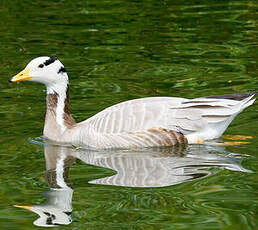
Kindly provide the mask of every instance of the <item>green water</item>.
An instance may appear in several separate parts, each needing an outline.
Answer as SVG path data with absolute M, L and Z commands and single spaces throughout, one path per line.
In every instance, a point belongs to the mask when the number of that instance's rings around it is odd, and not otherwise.
M 245 229 L 257 229 L 258 216 L 257 171 L 258 162 L 257 143 L 258 128 L 257 103 L 240 114 L 226 131 L 227 135 L 244 135 L 253 136 L 248 145 L 221 147 L 201 146 L 132 152 L 94 152 L 47 145 L 42 143 L 41 135 L 44 122 L 45 102 L 45 89 L 43 85 L 28 82 L 17 84 L 10 84 L 7 80 L 22 69 L 32 59 L 38 56 L 45 55 L 58 57 L 64 64 L 70 77 L 72 113 L 77 121 L 83 120 L 111 105 L 125 100 L 148 96 L 166 96 L 195 97 L 219 94 L 258 91 L 257 64 L 257 30 L 256 26 L 257 4 L 255 0 L 245 1 L 192 1 L 124 1 L 120 0 L 106 1 L 36 1 L 0 0 L 0 161 L 0 229 L 42 229 L 32 224 L 40 217 L 32 212 L 12 206 L 15 205 L 31 205 L 47 209 L 69 210 L 72 206 L 72 213 L 67 213 L 66 218 L 72 218 L 70 225 L 59 228 L 76 229 Z M 54 170 L 57 164 L 50 165 L 48 159 L 55 163 L 60 157 L 63 153 L 68 157 L 66 163 L 66 181 L 72 188 L 58 189 L 54 180 L 58 177 Z M 53 202 L 58 197 L 66 207 L 55 206 Z M 72 198 L 72 205 L 67 201 Z

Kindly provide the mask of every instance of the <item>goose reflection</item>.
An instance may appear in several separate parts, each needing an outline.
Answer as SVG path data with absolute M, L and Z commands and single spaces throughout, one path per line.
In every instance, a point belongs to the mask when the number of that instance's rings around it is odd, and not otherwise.
M 59 225 L 69 225 L 72 221 L 71 215 L 72 213 L 72 201 L 73 191 L 71 182 L 69 180 L 69 172 L 70 166 L 74 163 L 75 159 L 74 157 L 70 155 L 65 147 L 58 147 L 49 145 L 45 145 L 44 150 L 46 166 L 45 180 L 49 187 L 49 191 L 43 192 L 42 195 L 47 199 L 44 203 L 36 205 L 29 206 L 19 205 L 14 206 L 27 209 L 39 215 L 39 218 L 33 222 L 35 226 L 49 227 L 53 227 Z
M 89 181 L 89 183 L 96 184 L 121 186 L 132 187 L 159 187 L 170 186 L 210 175 L 211 174 L 210 167 L 220 167 L 235 171 L 250 172 L 241 166 L 242 159 L 239 155 L 231 153 L 225 151 L 224 147 L 214 146 L 188 146 L 187 148 L 182 146 L 175 146 L 172 148 L 156 149 L 134 150 L 116 150 L 96 151 L 89 149 L 79 149 L 68 147 L 55 145 L 48 143 L 44 143 L 44 150 L 46 165 L 46 181 L 50 189 L 43 194 L 46 198 L 46 202 L 38 205 L 27 206 L 19 205 L 15 206 L 28 209 L 38 214 L 39 218 L 33 224 L 47 227 L 59 225 L 69 225 L 72 221 L 71 217 L 72 209 L 72 199 L 73 191 L 71 182 L 69 180 L 69 170 L 76 158 L 87 164 L 98 166 L 115 170 L 116 174 L 103 178 Z
M 235 171 L 250 172 L 241 166 L 242 159 L 239 155 L 231 153 L 225 151 L 224 147 L 214 146 L 202 146 L 198 145 L 186 147 L 182 146 L 176 146 L 168 148 L 164 148 L 139 150 L 128 150 L 104 151 L 100 152 L 95 151 L 83 150 L 84 149 L 78 151 L 70 150 L 71 155 L 87 164 L 108 168 L 116 171 L 116 174 L 111 176 L 89 181 L 89 183 L 94 184 L 110 185 L 132 187 L 161 187 L 174 185 L 202 177 L 207 176 L 211 173 L 208 169 L 212 167 L 220 167 Z

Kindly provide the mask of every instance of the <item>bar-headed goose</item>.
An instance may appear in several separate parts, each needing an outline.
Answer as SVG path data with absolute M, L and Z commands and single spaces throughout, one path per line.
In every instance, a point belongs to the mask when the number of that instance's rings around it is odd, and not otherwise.
M 69 85 L 68 76 L 63 64 L 57 59 L 44 56 L 33 59 L 26 67 L 23 71 L 10 79 L 11 82 L 26 81 L 35 81 L 45 84 L 47 88 L 47 96 L 46 100 L 47 108 L 44 129 L 44 136 L 49 139 L 63 143 L 68 143 L 76 145 L 82 145 L 97 148 L 123 148 L 140 147 L 163 146 L 170 146 L 180 143 L 203 143 L 204 141 L 220 137 L 233 119 L 238 113 L 255 102 L 253 98 L 255 93 L 207 97 L 189 99 L 174 97 L 151 97 L 132 100 L 123 102 L 109 107 L 98 113 L 94 116 L 82 122 L 76 123 L 70 114 L 69 105 Z

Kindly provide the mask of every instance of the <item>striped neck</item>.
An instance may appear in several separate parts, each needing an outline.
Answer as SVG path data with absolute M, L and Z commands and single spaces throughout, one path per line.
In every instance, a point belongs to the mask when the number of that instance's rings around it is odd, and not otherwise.
M 75 122 L 70 113 L 70 109 L 69 102 L 70 104 L 69 91 L 69 84 L 67 83 L 65 84 L 59 84 L 58 87 L 47 87 L 47 113 L 50 112 L 52 118 L 56 124 L 60 129 L 62 134 L 67 128 L 71 128 L 75 123 Z

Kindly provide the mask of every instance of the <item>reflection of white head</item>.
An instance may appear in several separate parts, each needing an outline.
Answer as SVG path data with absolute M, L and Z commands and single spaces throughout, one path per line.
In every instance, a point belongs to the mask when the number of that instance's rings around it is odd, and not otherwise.
M 38 219 L 34 221 L 34 224 L 38 226 L 51 227 L 58 225 L 69 225 L 72 221 L 71 215 L 72 211 L 72 199 L 73 191 L 71 187 L 70 188 L 71 184 L 68 179 L 68 174 L 69 168 L 72 164 L 75 159 L 68 155 L 65 148 L 52 146 L 45 146 L 46 170 L 46 181 L 50 188 L 50 190 L 42 194 L 46 197 L 46 201 L 42 204 L 37 205 L 29 206 L 16 205 L 16 207 L 24 208 L 29 210 L 39 215 Z
M 16 207 L 24 208 L 29 210 L 39 215 L 38 219 L 34 221 L 35 226 L 49 227 L 53 227 L 57 225 L 67 225 L 71 223 L 72 221 L 71 215 L 72 211 L 72 198 L 73 190 L 70 188 L 66 188 L 64 189 L 52 189 L 49 191 L 43 194 L 46 198 L 47 199 L 45 203 L 39 205 L 27 206 L 22 206 L 16 205 Z

